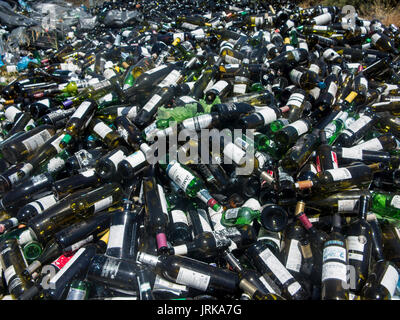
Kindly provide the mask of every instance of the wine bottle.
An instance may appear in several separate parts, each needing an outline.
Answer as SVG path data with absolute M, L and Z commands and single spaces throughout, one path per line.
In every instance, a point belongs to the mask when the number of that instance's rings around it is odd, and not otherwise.
M 355 282 L 355 288 L 349 287 L 355 294 L 359 295 L 361 290 L 364 285 L 368 275 L 372 252 L 372 242 L 371 227 L 367 221 L 367 215 L 369 208 L 370 200 L 370 196 L 361 196 L 359 202 L 359 212 L 358 219 L 346 228 L 346 238 L 348 253 L 349 265 L 354 267 L 355 271 L 354 278 L 349 280 Z
M 380 261 L 375 263 L 364 286 L 361 291 L 361 296 L 362 300 L 390 300 L 393 296 L 399 279 L 399 275 L 397 267 L 393 263 L 389 261 Z
M 348 261 L 347 250 L 344 236 L 341 232 L 341 219 L 339 214 L 335 212 L 332 230 L 327 240 L 325 241 L 323 251 L 321 289 L 321 300 L 348 300 L 348 291 L 347 268 Z
M 173 255 L 168 256 L 164 255 L 158 257 L 141 252 L 138 255 L 138 261 L 155 268 L 155 272 L 160 275 L 172 280 L 176 283 L 186 285 L 192 288 L 211 294 L 215 292 L 225 292 L 234 293 L 238 291 L 239 278 L 236 273 L 212 266 L 200 261 L 185 257 Z
M 283 265 L 267 246 L 259 242 L 257 242 L 247 249 L 245 250 L 245 254 L 251 262 L 261 274 L 267 273 L 274 281 L 282 291 L 282 295 L 288 299 L 293 300 L 303 300 L 308 298 L 308 295 L 304 289 L 295 279 L 292 275 Z

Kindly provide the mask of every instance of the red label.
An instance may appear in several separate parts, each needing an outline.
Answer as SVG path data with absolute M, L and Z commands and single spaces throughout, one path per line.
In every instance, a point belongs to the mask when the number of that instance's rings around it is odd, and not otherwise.
M 316 158 L 316 168 L 318 173 L 322 171 L 321 168 L 320 163 L 320 159 L 318 155 Z
M 331 151 L 332 161 L 333 159 L 333 165 L 334 169 L 337 169 L 338 167 L 338 161 L 337 154 L 335 152 Z
M 68 256 L 62 255 L 53 262 L 51 264 L 59 269 L 62 269 L 65 265 L 73 256 L 73 255 Z

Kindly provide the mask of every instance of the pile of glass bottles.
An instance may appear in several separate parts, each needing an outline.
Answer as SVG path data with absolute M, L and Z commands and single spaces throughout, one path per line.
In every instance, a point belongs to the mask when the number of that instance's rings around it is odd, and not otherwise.
M 4 299 L 37 300 L 129 299 L 143 300 L 160 299 L 311 300 L 397 299 L 400 261 L 400 79 L 399 68 L 400 30 L 394 25 L 386 26 L 378 20 L 370 21 L 331 5 L 302 8 L 292 2 L 192 0 L 166 1 L 106 2 L 97 7 L 80 9 L 82 14 L 75 22 L 46 30 L 37 25 L 16 26 L 1 19 L 0 204 L 0 292 Z M 44 3 L 19 1 L 17 14 L 34 21 L 35 5 Z M 27 38 L 12 48 L 6 40 L 18 34 Z

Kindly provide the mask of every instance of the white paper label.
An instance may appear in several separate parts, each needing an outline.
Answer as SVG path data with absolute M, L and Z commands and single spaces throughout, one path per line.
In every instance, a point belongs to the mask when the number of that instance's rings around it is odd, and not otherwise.
M 118 108 L 117 109 L 117 116 L 125 116 L 129 119 L 131 120 L 135 118 L 137 115 L 137 107 L 120 107 Z
M 191 287 L 195 288 L 202 291 L 206 291 L 211 277 L 208 275 L 204 274 L 191 270 L 181 267 L 178 274 L 176 281 L 177 283 L 190 286 Z
M 213 85 L 211 89 L 215 90 L 219 93 L 221 93 L 228 85 L 229 84 L 225 81 L 223 80 L 219 80 L 221 81 L 218 81 Z
M 277 115 L 275 111 L 271 108 L 266 107 L 258 110 L 257 109 L 257 113 L 261 114 L 264 120 L 264 124 L 266 125 L 276 120 L 277 119 Z
M 356 148 L 342 148 L 342 158 L 349 159 L 353 159 L 362 160 L 362 149 Z
M 223 152 L 224 156 L 228 157 L 229 158 L 238 165 L 242 165 L 245 162 L 246 158 L 246 153 L 239 147 L 233 143 L 229 143 L 224 147 Z
M 390 203 L 390 207 L 391 206 L 397 209 L 400 209 L 400 196 L 398 195 L 394 195 Z
M 345 264 L 337 262 L 328 262 L 323 264 L 322 271 L 322 281 L 324 281 L 328 279 L 337 279 L 342 281 L 346 283 L 347 281 L 347 268 Z
M 293 127 L 297 132 L 297 135 L 300 136 L 308 131 L 308 127 L 306 123 L 304 121 L 300 120 L 296 121 L 289 126 Z
M 175 162 L 168 170 L 168 176 L 184 191 L 186 191 L 186 189 L 190 183 L 195 177 L 188 171 L 184 168 L 177 162 Z
M 389 265 L 387 269 L 385 274 L 382 279 L 381 284 L 383 286 L 388 290 L 391 296 L 393 296 L 394 293 L 399 279 L 399 275 L 397 271 L 393 266 Z
M 280 282 L 282 284 L 286 283 L 289 280 L 293 278 L 292 276 L 286 269 L 278 259 L 273 254 L 269 249 L 265 249 L 260 255 L 261 258 L 271 271 L 276 277 Z
M 206 114 L 202 115 L 187 119 L 182 122 L 183 127 L 190 130 L 194 130 L 198 131 L 202 129 L 207 128 L 211 125 L 212 121 L 212 116 L 209 114 Z
M 348 256 L 349 260 L 352 260 L 363 261 L 363 255 L 358 253 L 349 252 Z
M 290 75 L 290 79 L 293 83 L 297 84 L 300 84 L 301 78 L 301 77 L 303 73 L 295 69 L 294 69 L 290 72 L 289 77 Z M 297 95 L 297 93 L 294 94 Z
M 110 161 L 114 163 L 114 164 L 117 169 L 119 162 L 121 162 L 124 158 L 125 160 L 125 155 L 123 151 L 121 150 L 119 150 L 110 157 L 109 158 Z
M 93 127 L 93 131 L 97 134 L 103 139 L 105 138 L 108 133 L 112 132 L 112 129 L 109 127 L 103 122 L 99 122 Z
M 82 118 L 82 117 L 89 108 L 91 106 L 91 102 L 87 101 L 85 101 L 78 107 L 71 117 L 72 118 Z
M 267 289 L 270 293 L 277 294 L 277 293 L 274 289 L 267 281 L 262 275 L 259 279 Z
M 95 213 L 105 209 L 111 206 L 113 201 L 113 197 L 111 196 L 109 196 L 95 203 L 94 204 L 94 211 Z
M 288 286 L 288 290 L 289 294 L 293 295 L 297 293 L 301 288 L 301 285 L 297 282 L 296 282 L 292 283 L 292 284 Z
M 48 140 L 51 138 L 51 135 L 48 130 L 44 130 L 44 131 L 38 133 L 28 138 L 21 142 L 25 145 L 25 146 L 28 151 L 31 152 L 37 149 L 41 146 Z
M 302 103 L 303 104 L 305 97 L 303 94 L 299 93 L 293 93 L 289 98 L 287 104 L 289 106 L 293 105 L 297 107 L 301 107 Z
M 233 92 L 236 94 L 244 94 L 246 93 L 247 85 L 248 84 L 235 84 L 233 88 Z
M 384 148 L 378 138 L 374 138 L 365 142 L 352 147 L 352 149 L 356 149 L 374 151 L 380 151 Z
M 363 253 L 364 249 L 364 247 L 367 241 L 366 237 L 362 236 L 348 236 L 346 240 L 348 249 L 349 250 L 357 251 Z
M 112 225 L 110 228 L 109 238 L 107 248 L 121 248 L 123 244 L 124 236 L 124 225 Z
M 181 210 L 172 210 L 171 212 L 172 222 L 175 223 L 182 223 L 186 225 L 190 225 L 189 224 L 186 214 Z
M 176 84 L 181 75 L 181 74 L 178 70 L 174 70 L 170 72 L 167 77 L 160 82 L 160 84 L 158 84 L 158 87 L 163 88 L 163 87 L 167 87 L 171 85 Z
M 167 65 L 163 65 L 158 67 L 157 67 L 150 70 L 146 71 L 146 74 L 152 74 L 163 69 L 167 68 Z
M 163 97 L 159 96 L 161 95 L 155 94 L 146 104 L 142 109 L 148 112 L 152 112 L 153 109 L 156 105 L 161 99 Z
M 355 133 L 359 131 L 359 130 L 365 126 L 372 120 L 370 117 L 366 116 L 361 116 L 361 117 L 351 124 L 348 128 L 348 130 L 350 130 Z
M 12 276 L 16 275 L 16 273 L 13 265 L 11 265 L 11 266 L 7 268 L 4 272 L 4 276 L 7 284 L 9 284 L 10 280 L 12 277 Z
M 340 181 L 350 179 L 352 178 L 352 176 L 350 172 L 347 168 L 339 168 L 337 169 L 332 169 L 326 170 L 327 173 L 328 171 L 331 175 L 334 181 Z
M 134 168 L 141 164 L 143 164 L 146 160 L 145 154 L 141 151 L 139 150 L 125 158 L 124 160 L 128 161 L 130 165 Z
M 296 272 L 299 272 L 301 267 L 302 261 L 302 255 L 299 246 L 299 241 L 292 239 L 290 243 L 290 246 L 287 260 L 286 265 L 287 270 L 292 270 Z
M 338 212 L 353 212 L 357 202 L 357 200 L 338 200 Z
M 95 174 L 95 169 L 92 168 L 92 169 L 87 170 L 79 173 L 81 174 L 81 175 L 88 178 L 94 176 Z
M 239 213 L 240 208 L 234 208 L 226 210 L 225 215 L 225 219 L 233 219 L 237 218 L 237 217 Z

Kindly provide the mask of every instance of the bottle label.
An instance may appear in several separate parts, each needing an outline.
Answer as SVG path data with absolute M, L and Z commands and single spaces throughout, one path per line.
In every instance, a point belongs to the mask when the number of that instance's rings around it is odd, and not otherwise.
M 270 293 L 277 294 L 278 294 L 274 288 L 268 283 L 264 276 L 261 276 L 259 279 Z
M 45 197 L 30 203 L 29 204 L 34 207 L 37 211 L 37 213 L 40 213 L 50 207 L 57 203 L 57 201 L 54 195 L 50 195 Z
M 253 198 L 249 198 L 243 205 L 243 207 L 245 207 L 249 208 L 253 210 L 257 210 L 259 211 L 261 210 L 261 206 L 260 202 L 257 199 Z
M 267 107 L 263 107 L 263 108 L 257 110 L 257 113 L 261 114 L 264 120 L 264 124 L 266 125 L 278 119 L 275 111 L 271 108 Z
M 176 282 L 180 284 L 187 285 L 191 287 L 195 288 L 201 291 L 206 291 L 208 287 L 211 277 L 208 275 L 197 272 L 183 267 L 180 267 Z
M 230 55 L 226 54 L 225 56 L 224 54 L 224 59 L 226 63 L 231 64 L 238 64 L 242 61 L 241 60 L 234 57 Z
M 177 70 L 174 70 L 170 72 L 166 78 L 161 81 L 157 86 L 161 88 L 166 87 L 176 84 L 180 77 L 181 77 L 181 73 Z
M 22 111 L 15 107 L 11 106 L 6 109 L 4 114 L 8 121 L 14 122 L 16 115 L 22 112 Z
M 374 151 L 380 151 L 384 148 L 378 138 L 374 138 L 363 143 L 352 147 L 352 149 L 356 149 Z
M 77 250 L 83 246 L 84 245 L 90 242 L 94 239 L 93 235 L 90 235 L 90 236 L 84 239 L 79 241 L 64 249 L 66 253 L 67 252 L 72 252 Z
M 187 96 L 183 96 L 178 99 L 183 102 L 185 104 L 187 104 L 196 103 L 197 101 L 191 97 Z
M 145 154 L 141 151 L 139 150 L 124 159 L 129 162 L 133 169 L 134 168 L 144 163 L 146 160 Z
M 303 73 L 295 69 L 294 69 L 290 72 L 289 77 L 290 75 L 290 80 L 294 83 L 296 84 L 300 84 L 301 78 L 301 77 Z M 301 96 L 303 96 L 302 94 Z
M 82 118 L 87 111 L 90 107 L 91 106 L 91 102 L 89 101 L 84 101 L 84 102 L 80 104 L 80 105 L 73 114 L 71 118 Z
M 111 156 L 109 158 L 110 161 L 114 163 L 116 169 L 120 161 L 126 158 L 124 152 L 121 150 L 119 150 Z
M 301 120 L 299 120 L 289 125 L 289 126 L 293 127 L 296 131 L 298 136 L 300 136 L 308 131 L 308 127 L 307 123 Z
M 391 296 L 393 296 L 394 293 L 399 279 L 399 275 L 397 271 L 393 266 L 389 265 L 382 279 L 381 284 L 383 286 L 388 290 Z
M 184 33 L 175 33 L 173 34 L 173 38 L 174 42 L 178 37 L 181 41 L 184 41 L 185 37 Z
M 9 285 L 10 280 L 15 274 L 16 276 L 16 272 L 15 269 L 13 265 L 11 265 L 11 266 L 7 268 L 4 272 L 4 275 L 7 285 Z
M 352 179 L 352 176 L 350 172 L 347 168 L 339 168 L 337 169 L 330 169 L 325 171 L 325 172 L 329 172 L 333 179 L 333 181 L 340 181 L 345 180 Z
M 90 169 L 79 173 L 83 176 L 87 178 L 94 176 L 96 172 L 95 173 L 95 169 L 92 168 Z
M 177 295 L 180 295 L 182 291 L 183 292 L 184 292 L 188 291 L 186 286 L 177 284 L 166 280 L 162 278 L 158 275 L 156 275 L 155 281 L 153 287 L 153 291 L 166 291 L 174 293 Z
M 85 297 L 87 292 L 84 290 L 77 288 L 70 288 L 69 293 L 68 291 L 68 295 L 66 299 L 67 300 L 84 300 Z
M 390 203 L 390 207 L 391 206 L 397 209 L 400 209 L 400 196 L 398 195 L 394 195 Z
M 124 225 L 113 225 L 110 227 L 108 243 L 107 247 L 108 249 L 113 248 L 122 248 L 124 240 Z
M 195 177 L 188 171 L 184 168 L 177 162 L 175 162 L 168 170 L 168 175 L 183 191 L 187 191 L 186 190 L 191 181 L 195 179 Z
M 373 119 L 367 116 L 361 116 L 361 117 L 351 124 L 348 129 L 349 130 L 355 133 L 357 132 L 364 127 Z
M 338 88 L 336 83 L 335 82 L 331 82 L 327 91 L 328 93 L 334 97 L 336 96 L 337 90 Z
M 163 69 L 167 68 L 168 67 L 167 65 L 163 65 L 152 69 L 148 71 L 146 71 L 146 73 L 147 75 L 152 74 Z
M 371 42 L 375 45 L 377 42 L 378 41 L 380 40 L 381 36 L 377 33 L 376 33 L 372 35 L 371 38 Z
M 185 22 L 183 23 L 182 23 L 181 27 L 184 28 L 191 30 L 195 30 L 200 26 L 189 23 Z
M 309 68 L 309 71 L 313 72 L 317 74 L 321 73 L 320 72 L 320 67 L 316 64 L 311 64 Z
M 322 271 L 322 282 L 329 279 L 337 279 L 342 281 L 346 283 L 347 281 L 347 268 L 346 264 L 337 262 L 327 262 L 323 264 Z
M 367 241 L 367 238 L 364 236 L 348 236 L 346 240 L 347 240 L 347 244 L 348 250 L 350 250 L 357 251 L 362 253 L 364 252 L 364 248 Z
M 68 272 L 68 270 L 80 256 L 84 253 L 86 249 L 84 248 L 82 248 L 78 250 L 73 256 L 61 269 L 55 276 L 50 279 L 49 284 L 55 284 L 61 277 L 64 273 Z
M 225 156 L 231 159 L 236 164 L 240 166 L 241 165 L 245 162 L 246 158 L 246 153 L 239 147 L 233 143 L 229 143 L 224 147 L 223 152 L 224 156 Z
M 214 84 L 210 90 L 212 89 L 218 92 L 219 95 L 228 85 L 228 82 L 224 81 L 225 80 L 221 80 L 219 81 L 218 81 Z
M 275 276 L 280 282 L 282 284 L 286 283 L 289 280 L 293 278 L 292 276 L 273 253 L 267 248 L 262 252 L 260 253 L 260 257 Z
M 299 93 L 295 93 L 290 96 L 286 105 L 290 106 L 293 105 L 297 107 L 301 107 L 302 103 L 303 104 L 305 97 L 303 94 Z
M 37 149 L 41 146 L 48 140 L 51 138 L 51 135 L 48 130 L 44 130 L 44 131 L 38 133 L 28 138 L 21 142 L 23 143 L 26 148 L 29 152 L 32 152 Z
M 289 251 L 286 264 L 286 268 L 289 270 L 292 270 L 296 272 L 299 272 L 301 267 L 302 261 L 302 255 L 299 246 L 299 241 L 292 239 L 290 243 Z
M 342 148 L 342 158 L 349 159 L 354 159 L 361 160 L 363 159 L 362 154 L 362 149 L 360 148 L 355 147 L 351 148 Z
M 117 108 L 117 116 L 124 116 L 131 120 L 135 118 L 137 115 L 138 108 L 135 106 L 133 107 L 121 107 Z
M 212 118 L 211 114 L 205 114 L 203 115 L 202 115 L 187 119 L 182 122 L 183 127 L 187 129 L 192 130 L 198 131 L 202 129 L 207 128 L 212 124 Z
M 109 196 L 95 203 L 94 204 L 94 213 L 98 212 L 107 208 L 111 206 L 113 202 L 113 197 L 111 196 Z
M 181 210 L 172 210 L 171 213 L 172 222 L 175 224 L 176 223 L 182 223 L 188 226 L 189 226 L 189 223 L 186 214 Z
M 346 249 L 338 246 L 337 246 L 332 245 L 325 248 L 324 247 L 323 254 L 323 262 L 325 262 L 327 260 L 334 259 L 344 261 L 342 262 L 346 263 Z
M 160 95 L 156 94 L 153 95 L 153 96 L 146 104 L 143 108 L 142 110 L 149 112 L 149 113 L 152 112 L 152 111 L 162 98 Z
M 108 258 L 110 259 L 107 259 L 103 266 L 101 270 L 101 277 L 105 278 L 114 279 L 118 273 L 118 270 L 121 263 L 122 262 L 118 259 Z
M 355 200 L 338 200 L 338 212 L 353 212 L 357 203 L 357 202 L 356 198 Z
M 230 209 L 226 210 L 225 215 L 225 219 L 233 219 L 237 218 L 237 217 L 239 213 L 240 208 L 232 208 L 234 209 Z
M 288 289 L 289 294 L 294 295 L 301 289 L 301 286 L 297 281 L 288 286 L 287 291 Z
M 52 146 L 56 149 L 57 153 L 61 152 L 63 150 L 60 146 L 61 139 L 62 140 L 65 136 L 65 134 L 63 134 L 61 135 L 52 142 L 51 143 Z
M 65 160 L 58 156 L 54 157 L 55 158 L 50 159 L 47 165 L 47 171 L 50 173 L 54 173 L 63 168 L 65 164 Z
M 245 94 L 245 92 L 246 94 L 247 84 L 234 84 L 233 88 L 233 92 L 236 94 Z
M 104 122 L 100 121 L 93 127 L 93 131 L 97 134 L 103 139 L 107 136 L 106 135 L 113 131 L 110 127 L 107 126 Z

